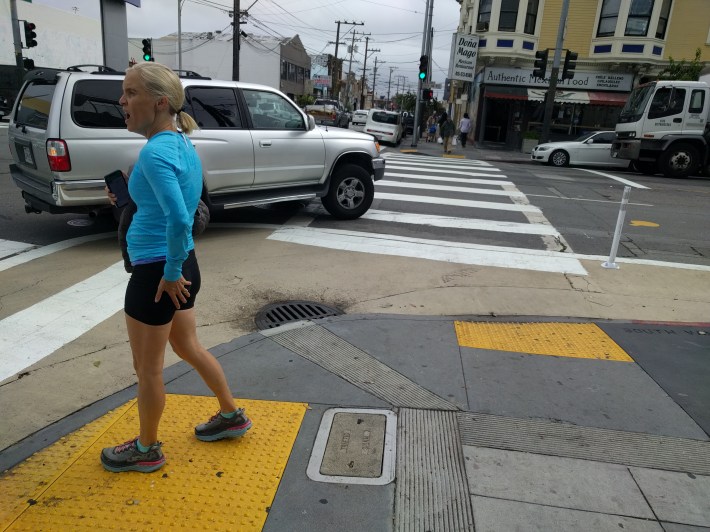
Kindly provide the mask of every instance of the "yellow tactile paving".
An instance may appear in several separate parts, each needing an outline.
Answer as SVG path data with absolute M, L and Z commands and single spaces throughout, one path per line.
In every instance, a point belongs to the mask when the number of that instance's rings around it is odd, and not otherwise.
M 248 531 L 262 529 L 306 410 L 307 404 L 246 400 L 237 400 L 253 421 L 253 427 L 242 439 L 206 443 L 195 439 L 192 427 L 210 417 L 217 408 L 215 398 L 175 395 L 168 395 L 160 436 L 168 463 L 155 473 L 109 473 L 102 468 L 99 458 L 101 449 L 130 439 L 138 432 L 137 407 L 133 401 L 76 431 L 0 476 L 0 530 L 58 530 L 215 530 Z
M 484 349 L 545 355 L 633 362 L 631 357 L 595 324 L 553 323 L 492 323 L 455 321 L 455 329 L 460 346 Z

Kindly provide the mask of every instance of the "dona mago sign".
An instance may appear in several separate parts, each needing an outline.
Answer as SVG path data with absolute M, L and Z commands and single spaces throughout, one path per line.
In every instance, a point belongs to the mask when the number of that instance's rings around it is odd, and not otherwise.
M 468 81 L 473 81 L 475 73 L 476 60 L 478 52 L 479 36 L 475 35 L 460 33 L 454 33 L 452 37 L 452 42 L 448 78 L 457 80 Z

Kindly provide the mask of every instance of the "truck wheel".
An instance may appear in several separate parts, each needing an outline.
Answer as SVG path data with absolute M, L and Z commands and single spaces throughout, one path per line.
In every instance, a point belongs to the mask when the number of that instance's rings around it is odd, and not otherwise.
M 697 151 L 691 144 L 682 144 L 673 145 L 662 154 L 659 159 L 659 166 L 661 171 L 665 177 L 676 178 L 683 178 L 692 174 L 696 169 L 699 163 L 699 156 Z
M 637 171 L 645 175 L 653 175 L 658 172 L 655 162 L 647 161 L 634 161 L 633 166 Z
M 322 203 L 332 216 L 339 219 L 354 219 L 363 215 L 370 207 L 374 198 L 374 184 L 368 172 L 363 168 L 354 164 L 346 164 L 339 168 L 332 177 L 327 195 L 322 198 Z

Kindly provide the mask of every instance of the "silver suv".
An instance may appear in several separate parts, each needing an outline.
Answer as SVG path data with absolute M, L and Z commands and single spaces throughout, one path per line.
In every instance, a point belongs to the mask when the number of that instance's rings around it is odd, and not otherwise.
M 194 117 L 200 128 L 190 136 L 203 162 L 203 200 L 212 211 L 251 205 L 320 197 L 329 214 L 341 219 L 356 219 L 368 210 L 374 197 L 374 181 L 383 178 L 386 163 L 379 155 L 379 146 L 371 136 L 346 130 L 320 128 L 284 94 L 270 87 L 237 82 L 211 80 L 188 71 L 181 78 L 186 94 L 185 110 Z M 64 70 L 44 69 L 32 71 L 27 76 L 10 115 L 9 142 L 14 164 L 10 165 L 11 177 L 21 190 L 27 212 L 68 213 L 93 212 L 110 207 L 105 194 L 103 176 L 117 169 L 126 170 L 136 159 L 146 139 L 127 131 L 119 101 L 124 74 L 103 67 L 81 66 Z

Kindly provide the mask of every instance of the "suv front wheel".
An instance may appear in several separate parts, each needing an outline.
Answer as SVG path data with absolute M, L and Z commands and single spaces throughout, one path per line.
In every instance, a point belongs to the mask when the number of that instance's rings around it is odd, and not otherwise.
M 327 195 L 322 198 L 322 203 L 331 215 L 339 219 L 355 219 L 363 215 L 371 206 L 374 196 L 374 184 L 368 172 L 363 168 L 354 164 L 347 164 L 338 168 L 331 180 L 330 186 Z

